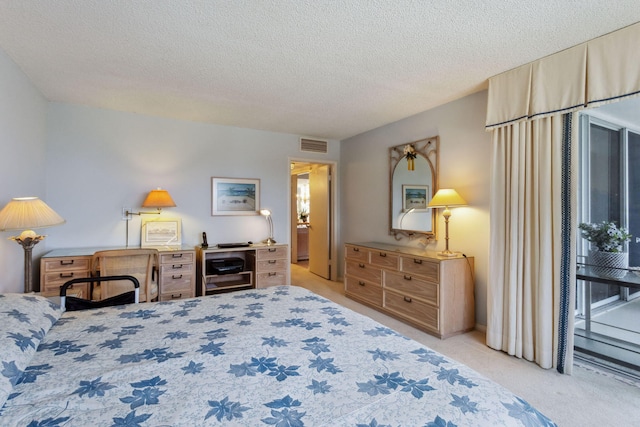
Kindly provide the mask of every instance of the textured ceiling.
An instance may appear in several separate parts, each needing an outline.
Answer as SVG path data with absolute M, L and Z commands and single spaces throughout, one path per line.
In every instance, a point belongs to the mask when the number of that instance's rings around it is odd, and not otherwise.
M 0 0 L 0 46 L 19 66 L 48 100 L 158 116 L 298 134 L 309 137 L 343 139 L 418 113 L 485 88 L 488 77 L 640 21 L 640 0 L 429 0 L 69 0 Z

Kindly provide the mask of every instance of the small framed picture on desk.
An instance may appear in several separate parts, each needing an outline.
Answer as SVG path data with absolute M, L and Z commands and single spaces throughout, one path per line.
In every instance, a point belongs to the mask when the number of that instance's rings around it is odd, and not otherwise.
M 179 246 L 182 244 L 181 239 L 181 218 L 155 218 L 153 219 L 143 218 L 141 228 L 141 247 L 160 246 Z

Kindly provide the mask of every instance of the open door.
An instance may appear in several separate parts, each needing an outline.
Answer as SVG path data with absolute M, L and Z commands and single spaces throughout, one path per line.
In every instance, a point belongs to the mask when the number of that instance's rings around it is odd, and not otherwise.
M 332 210 L 331 205 L 331 166 L 326 164 L 312 164 L 309 176 L 309 214 L 309 233 L 308 237 L 309 247 L 309 271 L 319 276 L 330 280 L 331 276 L 331 214 Z

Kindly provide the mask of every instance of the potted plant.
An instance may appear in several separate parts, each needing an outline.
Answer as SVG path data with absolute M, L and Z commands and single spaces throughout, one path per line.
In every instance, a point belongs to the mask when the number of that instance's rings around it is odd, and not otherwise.
M 622 227 L 618 228 L 614 222 L 603 221 L 597 224 L 585 223 L 578 224 L 582 237 L 586 239 L 591 243 L 592 247 L 589 251 L 588 262 L 592 267 L 593 271 L 600 276 L 616 278 L 621 278 L 625 276 L 628 265 L 628 253 L 624 252 L 624 244 L 630 241 L 631 236 L 626 229 Z

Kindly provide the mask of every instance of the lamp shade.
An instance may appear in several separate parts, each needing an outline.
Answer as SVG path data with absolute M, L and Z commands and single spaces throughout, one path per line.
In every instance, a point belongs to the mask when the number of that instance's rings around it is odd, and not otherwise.
M 158 189 L 150 191 L 143 203 L 142 207 L 160 208 L 171 207 L 177 207 L 167 190 L 165 190 L 158 188 Z
M 453 189 L 439 189 L 428 204 L 428 207 L 433 208 L 437 208 L 457 206 L 462 206 L 467 205 L 466 201 Z
M 44 228 L 63 224 L 66 221 L 61 217 L 43 201 L 36 197 L 24 197 L 20 198 L 13 198 L 0 212 L 0 231 L 11 230 L 18 230 Z

